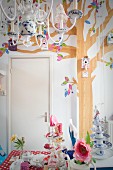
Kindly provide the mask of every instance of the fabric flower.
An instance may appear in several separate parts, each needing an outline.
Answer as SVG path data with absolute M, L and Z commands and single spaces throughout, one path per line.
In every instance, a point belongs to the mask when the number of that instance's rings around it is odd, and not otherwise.
M 14 142 L 17 138 L 17 135 L 15 134 L 13 135 L 12 136 L 10 140 L 12 141 L 10 142 Z
M 92 157 L 91 152 L 91 148 L 89 144 L 86 144 L 85 140 L 81 139 L 83 140 L 78 140 L 74 146 L 75 153 L 74 154 L 75 159 L 81 162 L 89 163 L 90 162 Z

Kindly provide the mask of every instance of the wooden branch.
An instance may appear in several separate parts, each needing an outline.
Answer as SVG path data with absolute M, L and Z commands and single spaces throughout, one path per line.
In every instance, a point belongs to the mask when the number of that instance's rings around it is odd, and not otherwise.
M 84 13 L 85 9 L 86 0 L 84 0 L 83 7 L 82 11 L 83 9 L 83 13 Z
M 109 3 L 109 0 L 106 0 L 106 8 L 108 12 L 111 10 Z
M 71 58 L 75 58 L 76 56 L 76 47 L 70 46 L 63 46 L 62 50 L 58 53 L 63 52 L 68 54 L 64 57 L 62 58 L 64 59 Z M 23 50 L 18 48 L 17 50 L 18 52 L 27 53 L 33 54 L 39 52 L 43 51 L 44 50 L 38 49 L 32 51 L 28 50 Z M 56 46 L 52 51 L 52 52 L 56 52 Z M 49 45 L 49 49 L 50 47 L 52 45 Z M 19 46 L 18 45 L 18 47 L 19 47 Z
M 78 2 L 78 9 L 81 10 L 83 9 L 81 9 L 82 7 L 82 0 Z
M 95 80 L 96 75 L 94 75 L 95 76 L 92 76 L 91 80 L 93 83 L 94 78 Z

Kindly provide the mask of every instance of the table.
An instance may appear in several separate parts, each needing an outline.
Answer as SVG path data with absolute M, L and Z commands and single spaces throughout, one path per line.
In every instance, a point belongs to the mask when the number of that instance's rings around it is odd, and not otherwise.
M 10 164 L 11 166 L 10 160 L 12 156 L 19 156 L 21 153 L 21 151 L 15 150 L 13 150 L 8 156 L 4 162 L 0 165 L 0 170 L 9 170 L 10 168 Z M 42 154 L 46 156 L 50 153 L 49 152 L 43 151 L 29 151 L 31 152 L 35 155 L 40 154 Z M 31 170 L 34 170 L 34 167 L 32 166 L 31 165 L 29 169 Z M 41 170 L 44 168 L 37 168 L 39 167 L 36 168 L 35 166 L 35 170 Z
M 113 157 L 110 158 L 105 160 L 98 160 L 96 164 L 98 168 L 96 169 L 99 170 L 113 170 L 113 165 L 112 167 L 113 163 Z M 9 170 L 10 166 L 11 165 L 10 160 L 12 156 L 19 156 L 21 152 L 22 151 L 13 150 L 8 156 L 4 162 L 0 165 L 0 170 Z M 29 151 L 32 152 L 34 155 L 41 154 L 45 155 L 45 158 L 49 153 L 50 152 L 42 151 Z M 34 170 L 34 167 L 32 166 L 28 169 L 33 170 Z M 105 168 L 105 164 L 107 161 L 108 167 Z M 36 168 L 35 166 L 35 170 L 37 169 L 38 170 L 42 170 L 42 168 Z M 90 169 L 93 170 L 93 168 Z

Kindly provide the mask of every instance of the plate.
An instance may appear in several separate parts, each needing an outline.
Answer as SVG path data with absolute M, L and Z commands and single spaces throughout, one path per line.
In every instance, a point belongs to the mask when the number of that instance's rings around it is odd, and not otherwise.
M 74 19 L 76 18 L 77 19 L 82 17 L 83 15 L 82 11 L 81 11 L 77 9 L 72 9 L 74 10 L 70 10 L 68 13 L 69 18 Z
M 105 150 L 104 153 L 105 154 L 101 156 L 101 155 L 96 154 L 96 152 L 92 152 L 92 156 L 96 159 L 99 159 L 100 160 L 109 158 L 113 156 L 113 149 L 108 149 L 110 150 Z
M 96 134 L 92 134 L 89 136 L 93 139 L 95 139 L 101 140 L 107 138 L 109 138 L 111 136 L 105 133 L 103 133 L 103 138 L 96 138 L 95 135 Z
M 96 148 L 100 149 L 99 148 L 103 150 L 109 149 L 113 146 L 112 145 L 111 143 L 107 141 L 103 141 L 103 144 L 96 144 L 96 141 L 94 141 L 94 149 L 98 149 Z

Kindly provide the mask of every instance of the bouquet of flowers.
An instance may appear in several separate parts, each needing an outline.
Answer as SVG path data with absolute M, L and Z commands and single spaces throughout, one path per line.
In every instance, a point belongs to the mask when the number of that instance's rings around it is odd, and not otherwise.
M 18 136 L 14 134 L 13 136 L 12 134 L 11 140 L 10 138 L 11 142 L 12 142 L 16 145 L 13 146 L 17 149 L 23 150 L 25 144 L 25 140 L 24 137 L 19 138 Z
M 75 151 L 73 156 L 75 157 L 75 163 L 80 165 L 85 164 L 89 165 L 89 164 L 93 162 L 96 163 L 96 160 L 93 158 L 91 153 L 93 145 L 94 144 L 93 141 L 90 140 L 90 136 L 88 132 L 87 133 L 85 140 L 83 139 L 77 141 L 74 146 L 74 151 Z

